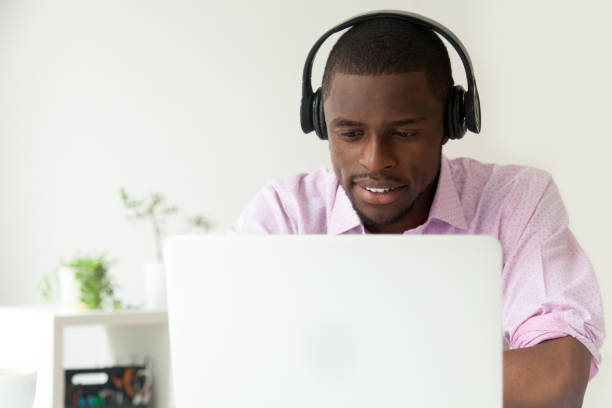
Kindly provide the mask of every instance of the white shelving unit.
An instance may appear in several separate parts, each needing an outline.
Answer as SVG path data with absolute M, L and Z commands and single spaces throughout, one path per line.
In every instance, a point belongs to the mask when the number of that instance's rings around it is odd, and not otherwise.
M 6 367 L 27 367 L 36 368 L 38 373 L 35 408 L 64 408 L 65 367 L 66 355 L 65 338 L 66 330 L 81 326 L 101 326 L 104 330 L 109 350 L 115 355 L 132 355 L 151 358 L 154 378 L 154 408 L 167 408 L 171 406 L 171 386 L 168 325 L 167 311 L 128 310 L 115 312 L 97 311 L 81 311 L 67 310 L 56 307 L 25 306 L 23 307 L 0 307 L 0 365 Z M 87 350 L 94 357 L 99 350 Z M 90 343 L 94 345 L 101 339 L 97 339 Z M 85 343 L 78 347 L 88 349 Z M 99 368 L 97 367 L 78 367 L 82 368 Z

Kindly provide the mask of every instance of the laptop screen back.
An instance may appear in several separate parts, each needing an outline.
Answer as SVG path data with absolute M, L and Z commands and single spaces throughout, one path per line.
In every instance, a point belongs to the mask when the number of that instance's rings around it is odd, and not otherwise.
M 168 291 L 171 350 L 177 407 L 355 407 L 502 407 L 501 279 L 501 248 L 495 239 L 482 236 L 408 236 L 396 235 L 338 236 L 187 236 L 170 238 L 165 245 Z

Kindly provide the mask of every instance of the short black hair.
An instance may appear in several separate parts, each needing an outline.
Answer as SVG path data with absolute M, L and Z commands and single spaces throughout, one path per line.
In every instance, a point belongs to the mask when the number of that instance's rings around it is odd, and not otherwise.
M 424 71 L 431 90 L 434 97 L 442 102 L 446 101 L 453 84 L 452 74 L 448 52 L 442 41 L 433 31 L 409 22 L 391 18 L 380 18 L 359 23 L 351 28 L 341 36 L 332 48 L 325 67 L 322 84 L 323 99 L 329 95 L 334 73 L 338 72 L 346 74 L 367 75 L 371 76 Z

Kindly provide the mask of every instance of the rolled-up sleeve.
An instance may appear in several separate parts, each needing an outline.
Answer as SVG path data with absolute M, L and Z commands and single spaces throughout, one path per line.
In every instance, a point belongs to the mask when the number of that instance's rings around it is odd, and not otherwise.
M 591 264 L 569 228 L 568 217 L 557 188 L 552 177 L 526 187 L 523 200 L 513 200 L 514 207 L 507 210 L 502 221 L 507 225 L 521 226 L 508 230 L 515 230 L 515 236 L 505 236 L 506 247 L 511 249 L 505 256 L 503 275 L 504 289 L 504 314 L 503 318 L 504 336 L 511 348 L 529 347 L 550 339 L 571 336 L 580 341 L 592 354 L 590 379 L 597 373 L 601 358 L 599 351 L 603 343 L 605 333 L 602 300 L 597 280 Z

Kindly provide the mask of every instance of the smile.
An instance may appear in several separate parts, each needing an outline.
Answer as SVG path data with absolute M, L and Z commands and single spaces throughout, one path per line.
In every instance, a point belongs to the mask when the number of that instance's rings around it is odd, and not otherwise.
M 398 200 L 406 190 L 406 186 L 397 186 L 393 187 L 387 186 L 376 186 L 378 187 L 360 185 L 356 185 L 355 193 L 357 198 L 366 203 L 373 205 L 388 205 Z
M 367 187 L 363 187 L 367 190 L 371 192 L 379 194 L 389 192 L 395 189 L 393 188 L 381 188 Z

